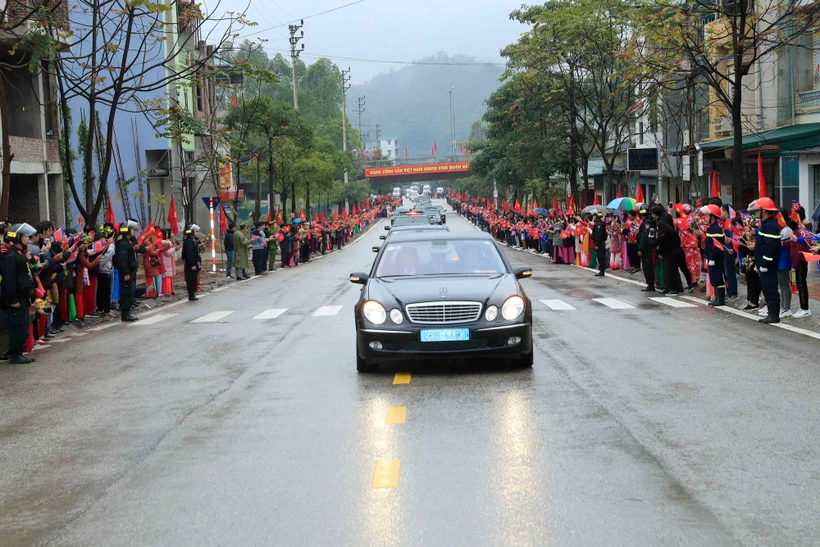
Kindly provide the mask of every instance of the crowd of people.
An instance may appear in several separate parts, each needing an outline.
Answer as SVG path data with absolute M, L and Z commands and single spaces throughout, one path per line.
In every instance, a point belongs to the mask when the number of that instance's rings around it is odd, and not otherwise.
M 746 282 L 746 300 L 743 310 L 760 310 L 761 322 L 776 323 L 783 317 L 805 318 L 811 316 L 807 278 L 810 263 L 818 261 L 818 236 L 812 232 L 812 223 L 799 203 L 793 202 L 791 208 L 778 209 L 770 198 L 763 197 L 751 203 L 745 211 L 736 210 L 716 196 L 695 204 L 637 204 L 636 209 L 612 211 L 600 206 L 590 208 L 585 212 L 550 209 L 546 215 L 521 215 L 509 210 L 499 210 L 483 200 L 466 197 L 454 200 L 454 208 L 477 226 L 508 246 L 546 255 L 556 264 L 569 264 L 596 269 L 596 276 L 604 276 L 607 269 L 623 269 L 631 274 L 643 273 L 646 283 L 643 292 L 659 292 L 672 296 L 697 290 L 708 294 L 711 306 L 722 306 L 740 299 L 738 277 L 743 276 Z M 799 310 L 791 311 L 793 290 L 797 293 Z
M 36 223 L 0 223 L 0 317 L 5 318 L 5 328 L 0 324 L 0 360 L 18 364 L 32 363 L 35 359 L 29 355 L 35 346 L 48 344 L 49 340 L 60 335 L 70 322 L 83 323 L 87 317 L 114 317 L 119 310 L 120 320 L 127 323 L 139 320 L 132 312 L 140 306 L 139 300 L 175 294 L 175 281 L 181 266 L 188 299 L 198 301 L 203 246 L 199 225 L 186 224 L 181 238 L 177 238 L 171 228 L 160 228 L 152 224 L 144 229 L 133 219 L 116 225 L 109 222 L 79 231 L 56 226 L 47 221 Z M 397 204 L 379 198 L 353 214 L 335 215 L 332 221 L 325 223 L 296 221 L 288 225 L 258 222 L 251 232 L 249 223 L 228 226 L 223 241 L 227 261 L 226 278 L 247 279 L 252 265 L 254 275 L 262 275 L 274 269 L 278 249 L 282 267 L 293 267 L 310 260 L 311 255 L 340 249 L 375 220 L 386 215 L 387 208 Z

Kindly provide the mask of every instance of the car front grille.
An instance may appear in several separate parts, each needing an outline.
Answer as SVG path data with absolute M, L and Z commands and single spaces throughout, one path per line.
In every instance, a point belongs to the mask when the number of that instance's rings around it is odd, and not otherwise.
M 425 303 L 410 304 L 406 306 L 406 312 L 411 322 L 418 324 L 455 324 L 472 322 L 477 320 L 481 314 L 482 306 L 481 302 L 431 302 Z

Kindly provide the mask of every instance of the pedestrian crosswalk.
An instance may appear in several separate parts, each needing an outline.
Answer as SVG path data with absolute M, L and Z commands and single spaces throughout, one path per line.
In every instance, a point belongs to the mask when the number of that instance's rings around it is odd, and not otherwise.
M 144 318 L 137 322 L 129 324 L 134 327 L 139 327 L 152 325 L 158 323 L 176 316 L 177 314 L 159 314 Z
M 234 311 L 217 311 L 208 314 L 192 321 L 194 323 L 217 323 L 221 320 L 236 312 Z
M 322 306 L 316 310 L 313 314 L 314 317 L 333 316 L 337 315 L 342 308 L 342 306 Z
M 628 302 L 614 298 L 600 297 L 602 298 L 591 298 L 589 301 L 613 310 L 634 310 L 642 307 L 640 303 Z M 538 301 L 551 311 L 565 312 L 568 311 L 577 311 L 579 304 L 575 302 L 571 303 L 558 299 L 543 299 Z M 654 304 L 660 304 L 667 307 L 679 309 L 686 308 L 696 308 L 696 305 L 670 297 L 652 297 L 647 299 Z
M 269 320 L 278 318 L 289 310 L 289 308 L 284 308 L 282 309 L 270 309 L 263 312 L 253 318 L 253 320 Z

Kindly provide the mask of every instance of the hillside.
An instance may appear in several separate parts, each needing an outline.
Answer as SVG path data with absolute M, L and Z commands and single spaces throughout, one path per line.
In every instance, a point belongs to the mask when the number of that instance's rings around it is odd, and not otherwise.
M 504 67 L 491 64 L 482 64 L 473 57 L 461 55 L 450 57 L 443 52 L 435 56 L 422 59 L 416 62 L 433 64 L 415 64 L 377 76 L 365 84 L 353 87 L 348 93 L 348 113 L 353 127 L 357 126 L 356 98 L 366 96 L 366 111 L 362 118 L 363 132 L 369 135 L 368 143 L 376 143 L 376 124 L 381 125 L 382 138 L 398 138 L 402 156 L 407 145 L 411 157 L 429 157 L 434 141 L 438 144 L 440 156 L 449 153 L 450 128 L 449 115 L 449 92 L 454 86 L 456 130 L 456 141 L 465 141 L 472 123 L 483 115 L 485 108 L 484 103 L 492 92 L 500 86 L 499 79 Z

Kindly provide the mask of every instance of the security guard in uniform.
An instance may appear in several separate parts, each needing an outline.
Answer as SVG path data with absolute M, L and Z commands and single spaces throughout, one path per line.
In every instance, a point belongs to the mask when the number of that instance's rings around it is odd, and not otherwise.
M 125 221 L 119 227 L 119 238 L 115 245 L 114 263 L 119 275 L 119 288 L 120 292 L 119 301 L 122 322 L 133 322 L 139 319 L 131 315 L 131 310 L 134 304 L 136 275 L 138 268 L 138 263 L 132 239 L 139 226 L 135 221 Z
M 760 198 L 750 204 L 749 211 L 761 211 L 762 221 L 757 234 L 754 251 L 755 255 L 755 263 L 759 274 L 762 291 L 766 300 L 768 315 L 758 321 L 767 324 L 780 323 L 780 296 L 778 290 L 777 272 L 780 262 L 780 257 L 782 249 L 780 232 L 781 228 L 777 218 L 778 210 L 771 198 Z
M 599 272 L 594 276 L 605 276 L 605 271 L 607 267 L 607 260 L 606 241 L 608 237 L 606 226 L 599 212 L 594 212 L 593 216 L 595 220 L 591 235 L 591 239 L 594 244 Z
M 653 256 L 654 252 L 654 245 L 656 238 L 656 221 L 653 216 L 649 215 L 649 210 L 645 204 L 640 207 L 639 211 L 642 221 L 639 229 L 638 240 L 639 255 L 641 259 L 641 265 L 647 285 L 641 292 L 654 292 L 656 280 Z
M 708 304 L 712 307 L 725 306 L 726 288 L 724 276 L 724 260 L 726 244 L 726 237 L 720 223 L 721 217 L 721 210 L 719 206 L 712 204 L 701 207 L 700 212 L 708 218 L 708 227 L 706 231 L 706 239 L 703 257 L 707 259 L 709 280 L 715 290 L 715 299 Z
M 201 259 L 199 251 L 199 243 L 197 237 L 197 232 L 201 229 L 195 224 L 191 224 L 185 227 L 182 251 L 182 258 L 184 266 L 185 278 L 189 301 L 195 301 L 200 300 L 196 295 L 197 280 L 201 268 Z
M 36 234 L 37 230 L 27 223 L 12 225 L 6 233 L 6 241 L 10 243 L 7 247 L 2 259 L 0 270 L 2 274 L 2 305 L 7 316 L 9 339 L 8 356 L 11 364 L 26 364 L 34 362 L 35 358 L 23 356 L 23 351 L 28 334 L 29 313 L 36 284 L 30 263 L 26 257 L 30 238 Z

